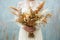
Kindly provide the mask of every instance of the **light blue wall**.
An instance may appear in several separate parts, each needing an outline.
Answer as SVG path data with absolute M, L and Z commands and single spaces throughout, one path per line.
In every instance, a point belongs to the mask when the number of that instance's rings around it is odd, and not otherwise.
M 9 6 L 17 6 L 17 3 L 21 0 L 0 0 L 0 40 L 17 40 L 18 38 L 19 27 L 17 25 L 14 21 L 13 18 L 14 20 L 14 14 L 13 16 L 10 12 Z M 60 0 L 46 0 L 46 2 L 44 8 L 48 8 L 50 11 L 51 9 L 51 11 L 53 15 L 51 19 L 50 21 L 49 19 L 48 25 L 47 23 L 46 27 L 42 27 L 42 31 L 44 40 L 60 40 Z

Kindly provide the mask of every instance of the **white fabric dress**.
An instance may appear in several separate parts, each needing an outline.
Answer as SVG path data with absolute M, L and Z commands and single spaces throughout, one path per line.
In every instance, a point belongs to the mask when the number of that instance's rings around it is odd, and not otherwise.
M 40 26 L 37 26 L 37 29 L 34 34 L 35 36 L 35 38 L 29 38 L 28 36 L 28 32 L 21 28 L 24 26 L 19 24 L 20 25 L 19 36 L 18 40 L 43 40 L 42 35 L 42 34 Z M 24 1 L 24 3 L 23 1 L 21 5 L 21 2 L 19 2 L 18 7 L 22 8 L 22 12 L 26 12 L 29 11 L 28 8 L 27 4 L 28 6 L 27 2 Z M 32 9 L 35 10 L 38 5 L 39 4 L 35 1 L 29 3 Z

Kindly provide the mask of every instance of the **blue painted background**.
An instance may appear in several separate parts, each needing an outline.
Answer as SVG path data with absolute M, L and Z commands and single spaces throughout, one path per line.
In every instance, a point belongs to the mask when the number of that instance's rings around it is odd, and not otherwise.
M 20 28 L 15 22 L 13 19 L 14 19 L 14 14 L 13 16 L 10 12 L 10 10 L 9 6 L 17 6 L 17 3 L 21 0 L 0 0 L 0 40 L 17 40 L 18 38 L 19 28 Z M 51 19 L 49 20 L 47 25 L 45 26 L 47 27 L 42 27 L 43 39 L 46 40 L 60 40 L 60 0 L 46 0 L 46 2 L 44 8 L 48 8 L 50 11 L 51 9 L 51 11 L 53 15 Z M 40 1 L 41 0 L 39 0 L 39 1 Z

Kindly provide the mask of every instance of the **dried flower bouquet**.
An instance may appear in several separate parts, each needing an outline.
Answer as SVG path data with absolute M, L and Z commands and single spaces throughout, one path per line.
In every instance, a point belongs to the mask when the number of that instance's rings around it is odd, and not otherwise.
M 14 11 L 11 12 L 15 15 L 19 17 L 15 20 L 23 25 L 25 25 L 29 27 L 33 27 L 36 30 L 35 26 L 38 24 L 36 22 L 38 21 L 40 23 L 46 24 L 47 23 L 47 19 L 48 17 L 51 17 L 51 14 L 48 13 L 48 14 L 47 14 L 45 16 L 42 13 L 40 13 L 40 10 L 43 8 L 44 5 L 46 3 L 44 1 L 37 7 L 37 10 L 34 11 L 31 9 L 31 7 L 29 7 L 29 10 L 31 10 L 29 12 L 26 13 L 22 13 L 20 8 L 20 10 L 18 8 L 15 8 L 15 7 L 9 7 L 12 8 Z M 29 33 L 29 37 L 33 38 L 34 37 L 34 32 L 33 33 Z M 18 12 L 16 13 L 16 12 Z M 18 14 L 17 13 L 18 13 Z

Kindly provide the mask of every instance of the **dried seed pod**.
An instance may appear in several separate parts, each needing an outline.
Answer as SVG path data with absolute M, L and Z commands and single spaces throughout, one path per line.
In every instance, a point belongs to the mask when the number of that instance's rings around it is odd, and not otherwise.
M 15 11 L 11 11 L 12 13 L 13 14 L 17 16 L 18 16 Z
M 47 18 L 45 18 L 41 21 L 45 24 L 47 23 Z
M 52 16 L 52 14 L 46 14 L 46 16 L 47 18 Z
M 45 3 L 45 1 L 42 1 L 34 12 L 35 13 L 37 14 L 43 7 Z
M 20 11 L 15 7 L 10 6 L 10 8 L 16 11 Z
M 21 16 L 21 9 L 19 10 L 18 8 L 14 7 L 11 6 L 10 8 L 14 10 L 12 11 L 11 11 L 14 15 L 19 16 L 17 17 Z

